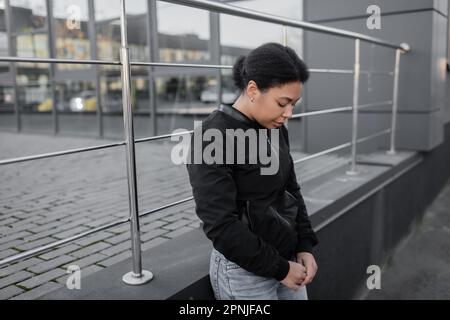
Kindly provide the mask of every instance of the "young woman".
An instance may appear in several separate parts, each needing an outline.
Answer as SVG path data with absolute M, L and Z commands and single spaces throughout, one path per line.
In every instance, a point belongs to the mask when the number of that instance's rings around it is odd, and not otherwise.
M 214 243 L 210 263 L 210 279 L 216 299 L 307 299 L 306 287 L 314 278 L 318 268 L 311 250 L 318 242 L 311 225 L 295 174 L 293 162 L 289 152 L 288 132 L 284 124 L 292 115 L 294 107 L 301 97 L 303 85 L 309 77 L 307 67 L 292 49 L 275 43 L 267 43 L 253 50 L 245 57 L 238 58 L 233 69 L 233 79 L 241 94 L 232 106 L 222 105 L 216 110 L 194 130 L 194 134 L 206 135 L 201 144 L 200 155 L 209 154 L 220 161 L 198 161 L 187 166 L 196 206 L 196 213 L 203 222 L 203 228 L 207 237 Z M 208 153 L 212 149 L 208 142 L 213 140 L 221 145 L 214 152 Z M 199 150 L 199 145 L 191 142 L 191 156 Z M 227 140 L 232 132 L 239 144 L 234 145 Z M 265 149 L 275 163 L 269 163 L 264 155 Z M 263 169 L 276 168 L 269 173 L 264 174 Z M 221 133 L 224 139 L 218 139 L 217 132 Z M 245 138 L 239 140 L 239 134 Z

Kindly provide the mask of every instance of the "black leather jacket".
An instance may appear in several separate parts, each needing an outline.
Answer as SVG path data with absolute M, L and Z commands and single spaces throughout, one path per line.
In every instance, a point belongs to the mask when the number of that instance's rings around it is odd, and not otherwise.
M 248 271 L 261 276 L 272 277 L 278 280 L 284 279 L 289 270 L 289 260 L 298 252 L 310 252 L 318 242 L 310 223 L 299 185 L 297 181 L 289 148 L 288 130 L 283 126 L 279 129 L 279 169 L 274 175 L 261 175 L 261 168 L 265 166 L 259 161 L 255 164 L 235 164 L 226 164 L 225 160 L 220 164 L 186 164 L 195 202 L 197 215 L 203 222 L 203 228 L 207 237 L 213 241 L 214 247 L 226 257 Z M 230 106 L 222 105 L 216 110 L 202 122 L 202 126 L 195 129 L 194 135 L 212 128 L 218 129 L 225 136 L 225 129 L 247 129 L 267 130 L 256 122 L 251 120 L 238 110 Z M 191 139 L 191 156 L 195 152 L 194 139 Z M 203 149 L 211 142 L 205 141 L 201 144 Z M 223 149 L 223 156 L 230 151 Z

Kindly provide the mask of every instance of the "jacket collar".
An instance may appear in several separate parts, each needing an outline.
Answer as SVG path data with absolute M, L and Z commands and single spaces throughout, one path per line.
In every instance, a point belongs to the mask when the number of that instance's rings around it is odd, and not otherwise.
M 221 104 L 218 109 L 223 112 L 230 116 L 236 120 L 243 122 L 252 127 L 261 128 L 265 128 L 262 126 L 257 122 L 249 118 L 243 113 L 237 109 L 233 106 Z

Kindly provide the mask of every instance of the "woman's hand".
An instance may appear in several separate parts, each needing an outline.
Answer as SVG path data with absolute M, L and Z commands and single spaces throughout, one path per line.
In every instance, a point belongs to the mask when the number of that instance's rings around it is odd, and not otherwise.
M 300 288 L 306 277 L 307 276 L 306 269 L 302 264 L 291 261 L 289 261 L 289 271 L 287 275 L 281 282 L 281 283 L 290 288 L 296 291 Z
M 307 252 L 301 252 L 297 253 L 297 259 L 298 263 L 302 264 L 306 269 L 306 276 L 302 283 L 301 282 L 301 286 L 310 284 L 314 278 L 317 272 L 318 267 L 315 260 L 314 256 L 311 253 Z

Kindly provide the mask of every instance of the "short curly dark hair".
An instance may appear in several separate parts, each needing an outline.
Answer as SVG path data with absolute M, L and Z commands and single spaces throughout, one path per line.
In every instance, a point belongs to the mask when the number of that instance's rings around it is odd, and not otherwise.
M 298 81 L 305 83 L 309 77 L 308 67 L 295 52 L 292 48 L 276 43 L 266 43 L 252 50 L 247 56 L 240 56 L 236 61 L 233 67 L 233 78 L 235 85 L 239 88 L 242 93 L 247 86 L 249 81 L 253 80 L 261 91 L 290 82 Z

